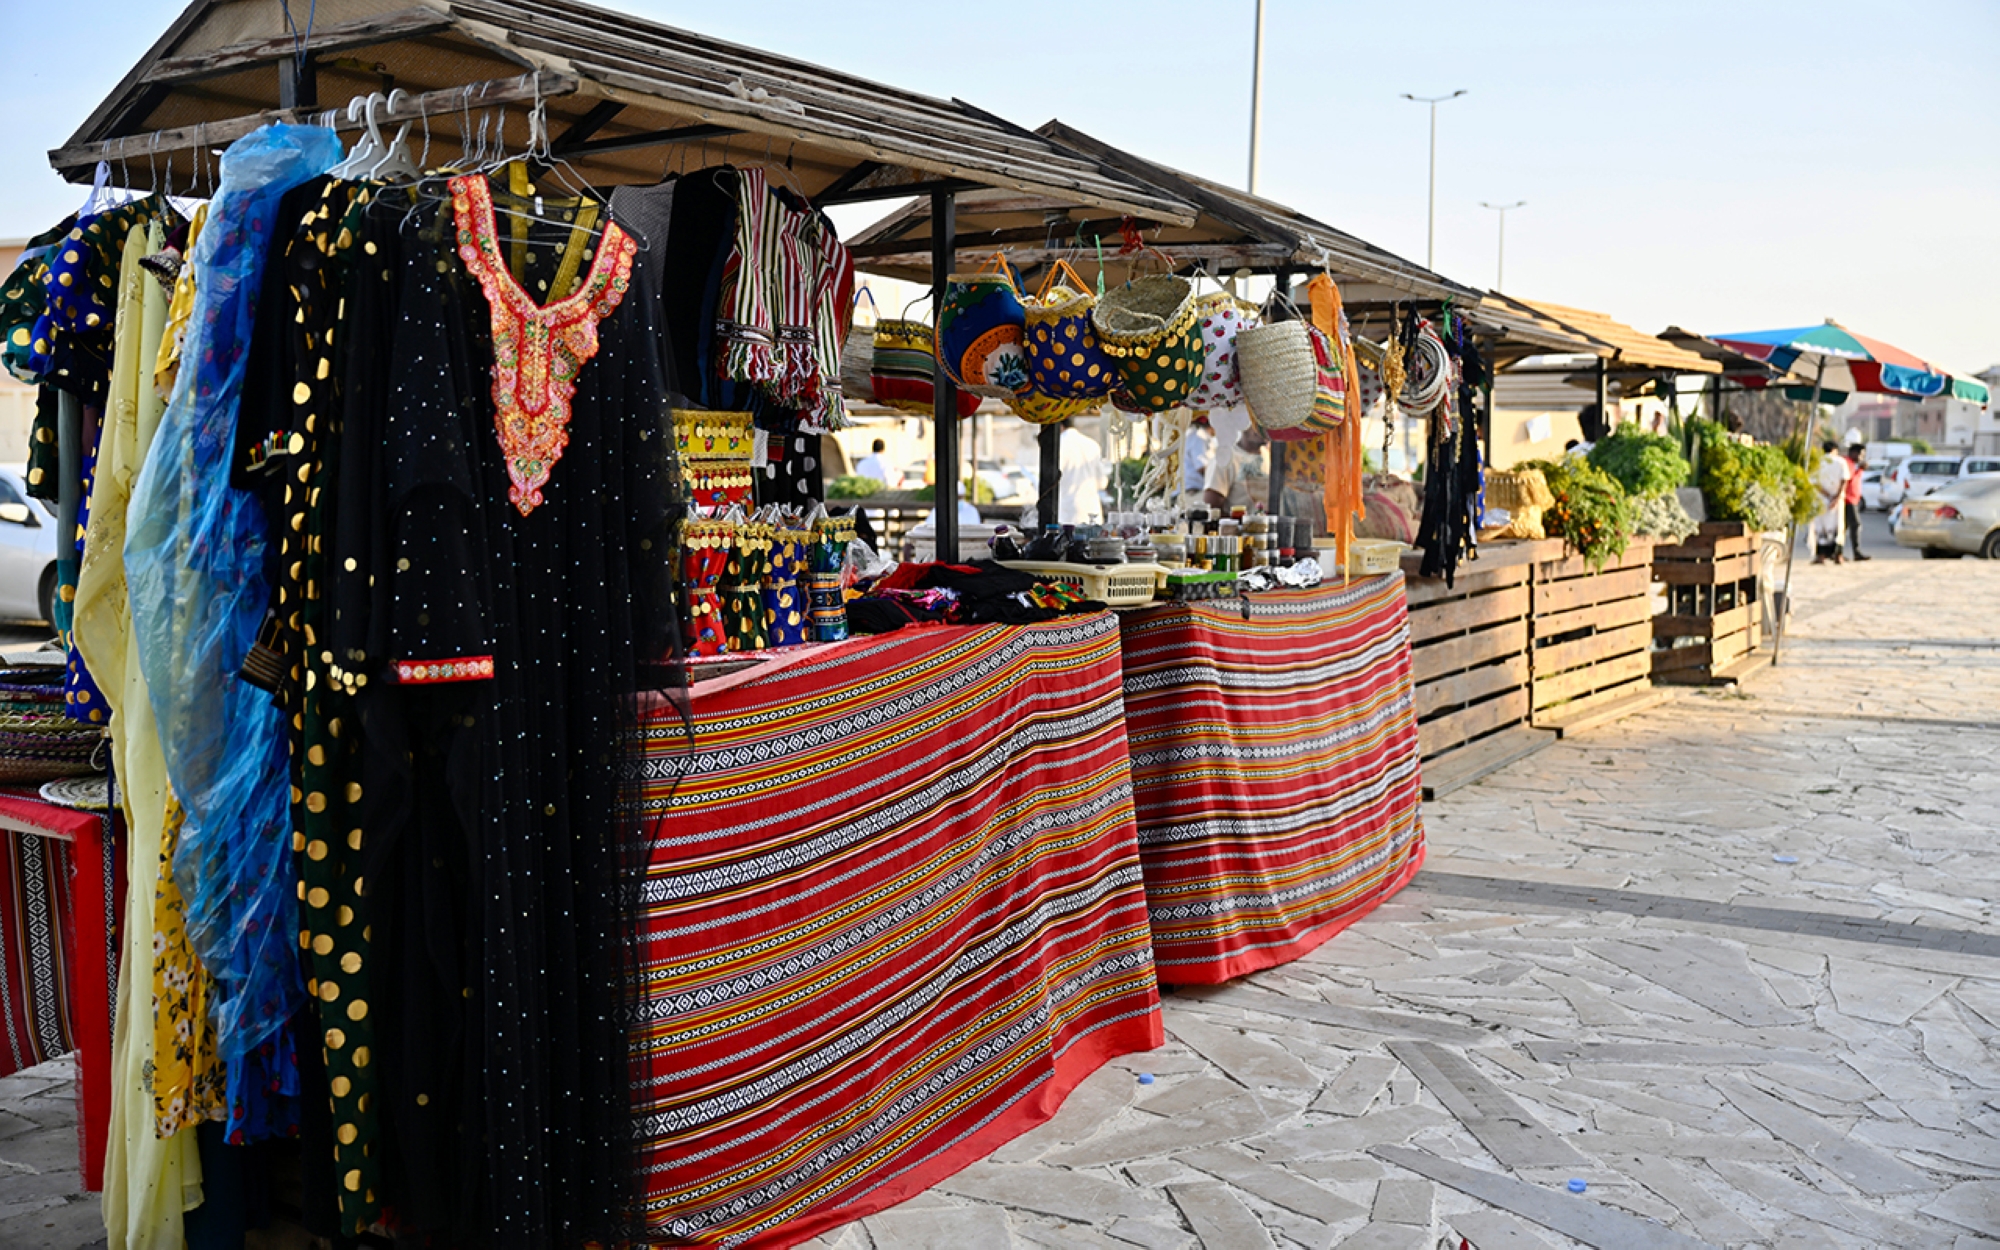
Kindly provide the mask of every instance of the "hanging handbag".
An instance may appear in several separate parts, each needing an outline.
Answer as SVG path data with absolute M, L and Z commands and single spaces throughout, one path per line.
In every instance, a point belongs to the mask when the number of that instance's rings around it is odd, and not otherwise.
M 1197 323 L 1204 354 L 1201 380 L 1187 402 L 1189 408 L 1199 411 L 1236 407 L 1244 403 L 1237 350 L 1237 337 L 1242 330 L 1262 324 L 1256 309 L 1224 291 L 1198 298 L 1196 303 Z
M 1116 361 L 1103 349 L 1091 319 L 1098 299 L 1065 259 L 1055 261 L 1038 295 L 1025 303 L 1026 348 L 1032 393 L 1052 401 L 1099 399 L 1109 394 L 1116 382 Z M 1067 280 L 1057 286 L 1058 274 Z
M 1005 399 L 1029 389 L 1029 374 L 1024 346 L 1025 312 L 1015 277 L 1003 255 L 996 253 L 978 272 L 952 275 L 947 279 L 943 303 L 939 310 L 936 340 L 937 357 L 947 374 L 964 389 L 976 395 Z
M 874 328 L 881 320 L 872 292 L 865 286 L 857 286 L 848 321 L 848 328 L 841 347 L 839 373 L 842 393 L 850 403 L 881 402 L 874 398 L 871 373 L 873 357 Z M 864 295 L 871 306 L 871 319 L 869 324 L 858 324 L 854 315 Z
M 1242 392 L 1253 419 L 1275 440 L 1294 441 L 1315 436 L 1319 432 L 1308 428 L 1318 390 L 1318 362 L 1312 339 L 1316 331 L 1301 320 L 1285 320 L 1242 329 L 1236 341 Z
M 1057 399 L 1032 392 L 1023 395 L 1012 397 L 1005 401 L 1010 412 L 1033 425 L 1051 425 L 1098 410 L 1105 401 L 1101 398 Z
M 1318 327 L 1312 327 L 1310 336 L 1315 356 L 1315 394 L 1310 416 L 1305 423 L 1305 428 L 1319 432 L 1331 432 L 1343 422 L 1347 414 L 1347 385 L 1343 355 Z
M 1118 361 L 1120 408 L 1141 412 L 1161 412 L 1185 405 L 1201 377 L 1204 354 L 1198 328 L 1191 282 L 1173 273 L 1142 276 L 1103 296 L 1093 311 L 1092 320 L 1105 351 Z
M 928 322 L 909 319 L 909 308 L 930 297 L 926 294 L 905 307 L 902 318 L 881 320 L 875 325 L 870 372 L 870 388 L 878 404 L 927 418 L 934 416 L 935 374 L 937 367 L 933 329 Z M 960 419 L 968 418 L 978 407 L 979 397 L 959 390 L 955 408 Z

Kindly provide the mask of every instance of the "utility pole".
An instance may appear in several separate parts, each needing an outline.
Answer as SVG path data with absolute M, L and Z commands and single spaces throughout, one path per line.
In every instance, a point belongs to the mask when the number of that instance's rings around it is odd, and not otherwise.
M 1257 194 L 1260 151 L 1261 91 L 1264 38 L 1264 0 L 1255 0 L 1255 10 L 1252 95 L 1250 123 L 1247 190 L 1251 194 Z
M 1526 205 L 1526 201 L 1520 201 L 1509 204 L 1496 204 L 1482 201 L 1481 206 L 1495 211 L 1499 214 L 1498 245 L 1495 291 L 1504 291 L 1504 266 L 1505 224 L 1507 212 Z
M 1437 108 L 1438 104 L 1466 95 L 1467 89 L 1459 89 L 1447 95 L 1436 97 L 1421 97 L 1403 92 L 1400 98 L 1428 104 L 1430 111 L 1430 178 L 1426 268 L 1435 270 L 1435 217 L 1436 195 L 1437 119 Z

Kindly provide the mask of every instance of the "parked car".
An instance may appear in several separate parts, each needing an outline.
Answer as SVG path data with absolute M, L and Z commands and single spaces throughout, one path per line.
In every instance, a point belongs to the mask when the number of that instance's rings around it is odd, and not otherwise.
M 1985 474 L 2000 473 L 2000 457 L 1982 456 L 1966 457 L 1961 467 L 1961 476 L 1972 476 Z
M 27 496 L 23 465 L 0 466 L 0 619 L 51 621 L 56 579 L 57 520 L 46 504 Z
M 1903 505 L 1901 524 L 1894 530 L 1897 545 L 1918 549 L 1924 558 L 1956 558 L 1970 553 L 1988 559 L 2000 559 L 2000 473 L 1963 478 L 1946 484 L 1927 496 L 1913 499 Z
M 1963 461 L 1959 456 L 1918 455 L 1907 459 L 1896 471 L 1897 483 L 1907 498 L 1920 497 L 1960 477 Z
M 1892 471 L 1888 472 L 1869 469 L 1864 471 L 1862 478 L 1862 505 L 1863 510 L 1886 511 L 1905 500 L 1905 492 Z

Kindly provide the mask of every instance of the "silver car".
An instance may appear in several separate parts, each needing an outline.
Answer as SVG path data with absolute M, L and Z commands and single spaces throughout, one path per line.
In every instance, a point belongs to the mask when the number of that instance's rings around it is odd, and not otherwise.
M 1956 558 L 1970 553 L 1988 559 L 2000 559 L 2000 474 L 1963 478 L 1940 487 L 1932 494 L 1908 501 L 1903 507 L 1901 523 L 1894 532 L 1898 545 L 1917 548 L 1924 558 Z

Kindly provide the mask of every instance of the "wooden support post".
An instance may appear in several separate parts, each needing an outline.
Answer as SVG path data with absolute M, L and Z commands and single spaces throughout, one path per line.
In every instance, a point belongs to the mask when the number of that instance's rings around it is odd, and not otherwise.
M 311 109 L 318 106 L 316 65 L 311 51 L 299 56 L 287 56 L 278 61 L 278 83 L 279 107 L 285 109 Z
M 958 561 L 958 499 L 959 439 L 956 384 L 946 373 L 941 360 L 934 363 L 934 398 L 933 493 L 937 560 L 952 562 Z M 931 194 L 933 315 L 943 309 L 947 282 L 955 257 L 955 192 L 946 189 Z
M 1288 471 L 1286 443 L 1275 440 L 1268 442 L 1270 462 L 1268 482 L 1267 511 L 1272 516 L 1284 515 L 1283 498 L 1287 483 Z M 1294 270 L 1280 267 L 1274 275 L 1276 287 L 1289 297 Z M 1214 455 L 1235 454 L 1234 446 L 1227 448 L 1217 447 Z
M 1599 418 L 1603 432 L 1608 435 L 1614 425 L 1609 408 L 1608 371 L 1608 360 L 1600 356 L 1597 363 L 1595 384 Z
M 1062 428 L 1059 424 L 1040 426 L 1037 437 L 1039 457 L 1038 498 L 1037 510 L 1040 526 L 1059 524 L 1061 460 L 1060 443 Z

